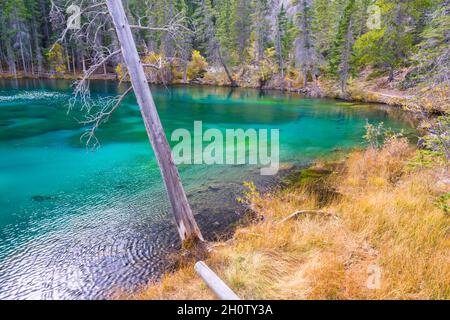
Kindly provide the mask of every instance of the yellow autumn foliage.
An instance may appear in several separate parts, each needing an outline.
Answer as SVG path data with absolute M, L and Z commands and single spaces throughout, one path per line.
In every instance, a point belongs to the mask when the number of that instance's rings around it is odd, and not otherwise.
M 125 73 L 124 66 L 120 63 L 116 66 L 115 70 L 117 78 L 117 79 L 121 81 L 124 80 Z
M 65 60 L 64 49 L 61 44 L 57 43 L 56 43 L 51 50 L 50 50 L 46 53 L 46 57 L 50 66 L 51 69 L 55 72 L 60 74 L 64 74 L 67 70 L 66 62 Z
M 195 79 L 201 77 L 205 74 L 208 64 L 205 58 L 201 55 L 199 51 L 195 50 L 192 53 L 191 60 L 188 65 L 187 74 L 189 80 Z

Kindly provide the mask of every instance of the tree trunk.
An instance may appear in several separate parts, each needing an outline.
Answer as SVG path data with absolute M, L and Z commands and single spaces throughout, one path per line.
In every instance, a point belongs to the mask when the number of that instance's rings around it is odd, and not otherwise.
M 307 68 L 303 68 L 303 87 L 306 88 L 308 83 L 308 72 Z
M 233 87 L 237 87 L 237 85 L 234 79 L 233 79 L 229 70 L 225 63 L 221 53 L 220 45 L 216 44 L 216 48 L 219 60 L 223 67 L 225 71 L 230 82 L 230 86 Z
M 182 185 L 178 171 L 174 163 L 171 151 L 160 120 L 148 83 L 145 76 L 144 69 L 141 63 L 127 18 L 121 0 L 107 0 L 107 6 L 115 27 L 121 48 L 123 58 L 129 74 L 130 78 L 140 109 L 149 138 L 158 161 L 167 192 L 173 211 L 179 234 L 184 245 L 197 244 L 203 241 L 203 237 L 198 227 L 190 207 L 184 190 Z
M 6 47 L 7 55 L 8 69 L 9 73 L 15 76 L 17 76 L 17 70 L 15 62 L 15 55 L 10 42 L 10 39 L 6 39 Z
M 31 43 L 30 44 L 29 49 L 30 58 L 31 74 L 34 75 L 35 71 L 34 73 L 34 68 L 33 53 Z
M 395 67 L 391 66 L 390 65 L 389 70 L 388 82 L 392 82 L 394 79 L 394 68 Z
M 163 46 L 163 50 L 166 58 L 167 57 L 173 57 L 174 55 L 174 46 L 173 39 L 170 33 L 166 32 L 164 37 Z M 174 16 L 173 11 L 173 0 L 166 0 L 165 2 L 168 7 L 167 10 L 165 7 L 164 12 L 164 19 L 166 23 L 171 20 Z
M 40 41 L 39 29 L 39 25 L 34 15 L 32 17 L 32 40 L 34 48 L 36 54 L 37 70 L 37 74 L 40 75 L 43 71 L 43 60 L 42 49 Z M 31 61 L 33 61 L 33 57 L 31 55 Z M 31 39 L 30 42 L 30 48 L 32 47 L 31 43 Z
M 350 57 L 353 39 L 352 38 L 352 22 L 350 21 L 347 31 L 345 39 L 346 39 L 345 45 L 342 53 L 340 71 L 340 85 L 342 94 L 346 94 L 347 81 L 349 76 L 350 61 Z
M 28 73 L 27 72 L 27 69 L 26 64 L 24 52 L 22 40 L 20 40 L 19 43 L 20 47 L 20 51 L 22 63 L 22 66 L 24 74 Z
M 71 70 L 71 65 L 69 51 L 68 46 L 66 41 L 64 41 L 63 47 L 64 47 L 65 62 L 66 62 L 67 70 L 70 74 Z
M 43 22 L 44 42 L 44 47 L 46 47 L 46 45 L 50 38 L 50 30 L 49 23 L 47 17 L 46 1 L 44 0 L 40 0 L 39 3 L 40 3 L 40 7 L 41 15 L 43 18 Z
M 285 78 L 284 71 L 284 62 L 282 49 L 281 38 L 280 23 L 278 18 L 276 18 L 276 29 L 277 27 L 275 39 L 276 39 L 276 50 L 278 57 L 278 61 L 280 72 L 281 84 L 283 91 L 284 89 L 284 82 Z
M 38 24 L 34 23 L 34 28 L 33 35 L 35 48 L 36 54 L 37 66 L 37 70 L 39 76 L 43 71 L 43 57 L 39 39 L 38 34 L 36 29 Z
M 185 84 L 188 83 L 188 75 L 187 77 L 188 69 L 188 62 L 185 58 L 184 64 L 183 77 L 183 81 Z
M 72 67 L 73 75 L 76 76 L 76 57 L 75 52 L 72 46 L 71 50 L 72 54 Z
M 82 65 L 83 73 L 86 73 L 86 64 L 85 59 L 84 52 L 83 50 L 81 55 Z

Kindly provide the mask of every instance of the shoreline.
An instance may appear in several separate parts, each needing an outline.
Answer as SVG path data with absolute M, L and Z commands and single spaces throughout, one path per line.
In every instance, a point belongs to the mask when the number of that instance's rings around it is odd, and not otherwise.
M 430 199 L 450 190 L 450 181 L 444 172 L 445 160 L 436 157 L 430 167 L 410 167 L 415 161 L 417 149 L 408 145 L 404 139 L 389 140 L 381 149 L 355 150 L 338 161 L 318 162 L 307 169 L 292 173 L 286 187 L 265 195 L 253 189 L 246 196 L 259 219 L 248 225 L 239 226 L 231 239 L 209 244 L 211 251 L 205 261 L 240 298 L 245 300 L 302 299 L 437 299 L 448 299 L 450 295 L 450 270 L 447 263 L 450 242 L 441 236 L 449 228 L 448 210 L 433 203 Z M 194 271 L 193 262 L 187 261 L 176 271 L 166 274 L 160 282 L 150 284 L 140 292 L 118 298 L 145 300 L 157 299 L 162 300 L 171 299 L 204 300 L 216 298 Z M 382 282 L 376 290 L 366 287 L 368 270 L 372 265 L 383 270 Z M 397 226 L 394 233 L 389 226 Z
M 238 229 L 249 226 L 258 221 L 259 217 L 249 203 L 241 203 L 238 199 L 245 198 L 246 188 L 242 182 L 229 182 L 215 183 L 211 185 L 204 184 L 186 192 L 196 220 L 208 246 L 231 240 Z M 156 226 L 170 231 L 172 242 L 166 244 L 168 251 L 162 253 L 160 268 L 154 270 L 154 275 L 148 279 L 149 283 L 159 283 L 169 274 L 176 272 L 191 259 L 186 260 L 186 251 L 182 248 L 172 218 L 159 222 Z M 292 176 L 304 170 L 308 170 L 310 164 L 286 164 L 281 166 L 277 176 L 261 176 L 258 169 L 251 170 L 246 180 L 256 187 L 261 194 L 268 194 L 281 190 Z M 120 288 L 113 290 L 109 298 L 114 299 L 126 295 L 133 295 L 147 287 L 148 283 L 133 288 Z
M 420 99 L 416 96 L 412 95 L 410 91 L 396 89 L 386 90 L 382 88 L 376 88 L 377 85 L 372 82 L 365 82 L 365 79 L 356 79 L 353 81 L 361 84 L 357 85 L 351 84 L 348 88 L 347 93 L 343 94 L 337 87 L 337 83 L 329 80 L 318 80 L 304 88 L 296 88 L 286 86 L 282 87 L 270 84 L 259 87 L 238 84 L 235 88 L 228 84 L 215 83 L 202 79 L 198 80 L 193 80 L 186 82 L 176 81 L 169 84 L 149 82 L 149 84 L 157 85 L 172 86 L 182 85 L 189 86 L 207 86 L 226 87 L 240 89 L 251 89 L 265 91 L 274 91 L 299 94 L 307 98 L 328 99 L 333 99 L 353 103 L 367 103 L 382 104 L 394 107 L 400 108 L 405 111 L 413 113 L 419 113 L 423 110 L 427 110 L 432 115 L 436 115 L 443 114 L 448 111 L 446 106 L 432 105 L 427 108 L 421 104 Z M 58 80 L 75 81 L 82 78 L 82 74 L 69 74 L 61 76 L 50 74 L 40 75 L 24 75 L 22 74 L 17 77 L 4 73 L 0 75 L 0 79 L 17 80 L 23 79 L 40 80 Z M 108 73 L 106 74 L 94 74 L 88 80 L 101 81 L 119 81 L 115 73 Z M 383 78 L 375 79 L 379 82 Z M 123 81 L 128 83 L 130 81 Z
M 227 236 L 228 238 L 233 237 L 234 232 L 240 228 L 244 226 L 238 221 L 233 221 L 231 224 L 225 221 L 221 221 L 227 225 L 225 226 L 221 225 L 220 228 L 222 228 L 223 234 L 215 234 L 216 238 L 212 241 L 217 244 L 217 240 L 224 240 Z M 209 225 L 212 223 L 216 223 L 218 221 L 213 221 L 207 217 L 201 217 L 205 215 L 198 215 L 197 213 L 196 218 L 198 217 L 200 221 L 200 224 Z M 308 170 L 309 166 L 302 166 L 301 170 L 297 167 L 294 166 L 288 170 L 287 175 L 300 171 Z M 183 84 L 181 85 L 204 86 L 212 86 L 214 85 L 202 84 Z M 216 192 L 217 186 L 212 189 L 214 190 L 209 190 L 209 187 L 202 191 L 207 192 L 209 191 Z M 282 184 L 279 180 L 278 183 L 273 188 L 282 188 Z M 262 90 L 269 90 L 282 91 L 276 89 L 266 88 Z M 381 103 L 386 105 L 390 105 L 383 102 L 367 102 L 370 103 Z M 223 188 L 220 190 L 222 193 L 227 191 Z M 165 272 L 161 272 L 162 277 L 165 277 Z M 95 80 L 109 80 L 107 79 L 92 79 Z M 215 229 L 210 231 L 214 234 Z M 248 222 L 252 223 L 253 219 Z M 216 215 L 213 219 L 217 219 Z M 61 79 L 53 79 L 56 80 L 63 80 Z M 336 100 L 336 97 L 331 98 Z M 246 88 L 244 87 L 237 87 L 240 88 Z M 112 81 L 114 79 L 108 79 Z M 178 85 L 177 83 L 172 85 Z M 69 78 L 65 80 L 70 80 Z M 298 93 L 297 91 L 293 93 Z M 171 267 L 169 264 L 169 268 Z M 289 91 L 283 90 L 289 92 Z M 228 235 L 225 234 L 228 233 Z

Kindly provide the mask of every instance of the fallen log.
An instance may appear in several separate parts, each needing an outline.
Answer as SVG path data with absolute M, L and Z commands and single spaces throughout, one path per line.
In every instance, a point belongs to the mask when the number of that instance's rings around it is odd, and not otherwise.
M 313 215 L 319 215 L 330 218 L 338 219 L 338 218 L 335 214 L 323 211 L 317 210 L 300 210 L 302 211 L 297 211 L 284 218 L 284 219 L 279 222 L 282 223 L 283 223 L 287 221 L 299 218 L 300 216 Z
M 209 288 L 217 295 L 219 299 L 224 300 L 241 300 L 220 278 L 202 261 L 200 261 L 195 264 L 195 270 L 199 276 L 203 279 Z

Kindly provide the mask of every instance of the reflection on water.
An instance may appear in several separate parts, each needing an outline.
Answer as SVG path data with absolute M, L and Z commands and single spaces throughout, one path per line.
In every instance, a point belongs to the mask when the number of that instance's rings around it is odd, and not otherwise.
M 97 134 L 103 146 L 94 153 L 88 153 L 80 139 L 83 129 L 79 123 L 84 114 L 75 110 L 67 115 L 67 102 L 70 96 L 69 82 L 28 80 L 0 81 L 0 298 L 77 299 L 106 298 L 116 291 L 133 290 L 160 276 L 166 265 L 167 254 L 178 247 L 177 233 L 171 221 L 171 213 L 158 168 L 144 129 L 135 99 L 131 95 Z M 168 135 L 177 128 L 192 130 L 194 121 L 202 121 L 205 129 L 213 127 L 223 131 L 229 128 L 280 128 L 281 162 L 303 165 L 339 150 L 344 150 L 361 145 L 366 118 L 373 122 L 384 121 L 387 126 L 413 133 L 408 118 L 400 111 L 390 108 L 342 103 L 330 100 L 304 99 L 294 94 L 214 87 L 190 87 L 179 86 L 170 88 L 152 87 L 161 118 Z M 275 180 L 258 176 L 259 169 L 251 166 L 201 166 L 180 166 L 180 172 L 190 200 L 204 233 L 211 239 L 240 218 L 240 209 L 235 200 L 241 189 L 242 181 L 254 179 L 259 186 L 270 186 Z M 113 82 L 99 82 L 92 83 L 94 98 L 116 94 L 126 89 Z

